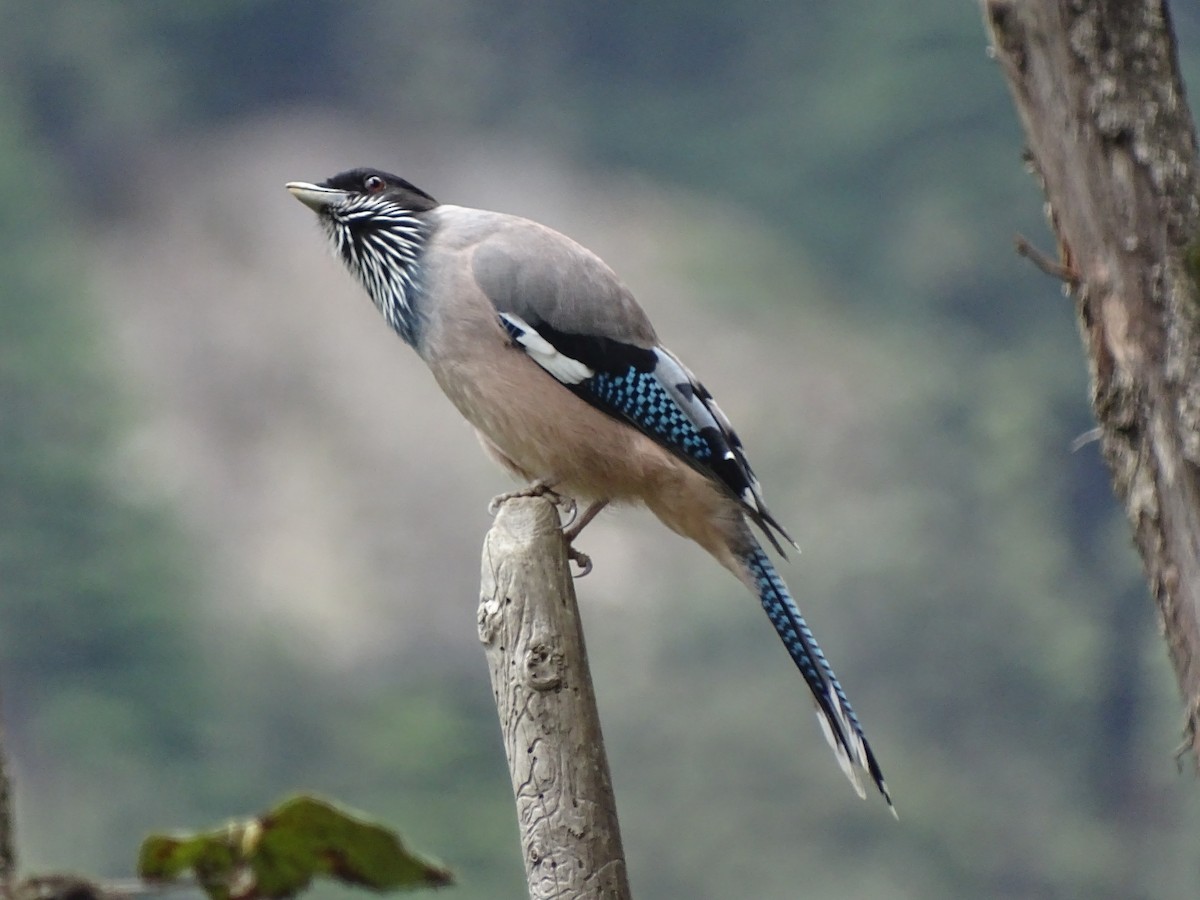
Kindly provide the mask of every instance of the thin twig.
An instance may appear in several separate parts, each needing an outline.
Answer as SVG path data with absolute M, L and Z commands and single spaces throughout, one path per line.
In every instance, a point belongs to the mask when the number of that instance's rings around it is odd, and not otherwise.
M 1074 290 L 1082 282 L 1079 273 L 1073 268 L 1053 259 L 1038 249 L 1024 236 L 1017 234 L 1014 239 L 1015 247 L 1017 253 L 1033 262 L 1041 271 L 1065 283 Z

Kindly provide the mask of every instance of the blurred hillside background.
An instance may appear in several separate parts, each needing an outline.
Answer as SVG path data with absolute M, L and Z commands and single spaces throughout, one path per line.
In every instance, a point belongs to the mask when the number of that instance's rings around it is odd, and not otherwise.
M 1174 761 L 1182 714 L 1147 590 L 1095 445 L 1070 447 L 1093 424 L 1070 300 L 1010 249 L 1016 231 L 1051 249 L 1036 187 L 1020 165 L 1021 135 L 974 3 L 534 3 L 42 0 L 0 3 L 0 676 L 24 866 L 127 875 L 144 832 L 217 823 L 303 787 L 375 812 L 458 870 L 462 900 L 524 896 L 512 800 L 475 624 L 479 551 L 489 497 L 509 487 L 417 361 L 327 252 L 311 216 L 282 187 L 364 163 L 399 172 L 444 201 L 526 214 L 567 232 L 602 254 L 634 289 L 668 343 L 704 378 L 741 430 L 774 510 L 805 550 L 783 570 L 846 686 L 885 768 L 902 820 L 853 797 L 821 737 L 802 683 L 754 601 L 713 562 L 639 511 L 609 512 L 581 538 L 597 569 L 578 584 L 636 897 L 651 900 L 726 898 L 1176 898 L 1197 896 L 1200 784 Z M 1187 75 L 1200 84 L 1200 12 L 1180 2 L 1174 12 Z

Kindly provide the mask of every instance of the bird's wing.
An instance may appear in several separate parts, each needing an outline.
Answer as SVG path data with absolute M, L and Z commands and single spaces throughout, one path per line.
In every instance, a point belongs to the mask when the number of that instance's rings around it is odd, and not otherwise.
M 560 234 L 524 220 L 510 220 L 475 248 L 472 269 L 477 283 L 494 305 L 511 340 L 560 383 L 603 412 L 630 424 L 725 487 L 782 553 L 772 529 L 795 547 L 795 542 L 769 513 L 739 437 L 711 395 L 679 359 L 659 343 L 647 316 L 609 267 L 589 251 Z

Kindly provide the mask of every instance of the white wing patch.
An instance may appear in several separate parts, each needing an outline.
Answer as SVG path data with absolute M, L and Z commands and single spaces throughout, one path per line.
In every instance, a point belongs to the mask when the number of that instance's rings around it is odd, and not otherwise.
M 585 364 L 558 351 L 555 347 L 519 316 L 509 313 L 500 313 L 500 318 L 506 323 L 507 329 L 514 339 L 525 351 L 529 357 L 559 381 L 566 384 L 578 384 L 594 376 L 595 372 Z

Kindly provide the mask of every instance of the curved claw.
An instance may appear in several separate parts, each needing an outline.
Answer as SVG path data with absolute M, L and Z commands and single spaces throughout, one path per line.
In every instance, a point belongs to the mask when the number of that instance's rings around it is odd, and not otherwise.
M 578 506 L 574 497 L 559 495 L 559 501 L 558 506 L 563 515 L 567 517 L 566 521 L 562 523 L 562 529 L 565 531 L 573 525 L 578 517 Z
M 580 567 L 580 572 L 573 577 L 578 578 L 583 578 L 592 571 L 593 565 L 589 556 L 577 550 L 573 547 L 568 546 L 567 550 L 568 558 Z

